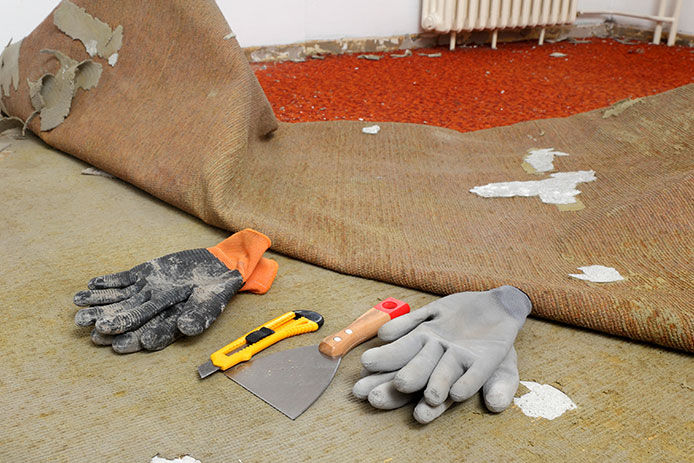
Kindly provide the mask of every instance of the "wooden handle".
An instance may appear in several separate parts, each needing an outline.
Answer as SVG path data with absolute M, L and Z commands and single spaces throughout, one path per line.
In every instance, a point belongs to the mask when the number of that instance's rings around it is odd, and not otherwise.
M 319 351 L 325 355 L 332 357 L 338 357 L 342 356 L 358 345 L 374 337 L 377 333 L 379 328 L 391 319 L 409 312 L 410 308 L 408 304 L 393 298 L 388 298 L 366 312 L 354 321 L 346 328 L 331 335 L 326 337 L 319 345 Z

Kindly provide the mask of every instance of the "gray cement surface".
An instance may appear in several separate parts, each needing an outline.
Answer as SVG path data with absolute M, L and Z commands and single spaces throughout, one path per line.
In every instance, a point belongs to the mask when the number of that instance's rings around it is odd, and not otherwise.
M 280 461 L 381 462 L 443 461 L 633 461 L 687 461 L 694 453 L 694 369 L 691 355 L 530 318 L 516 341 L 521 380 L 550 384 L 566 393 L 578 406 L 556 419 L 530 418 L 515 406 L 500 414 L 488 413 L 478 397 L 454 407 L 428 426 L 418 425 L 412 417 L 412 405 L 390 412 L 378 411 L 350 396 L 351 387 L 360 375 L 359 354 L 379 341 L 370 341 L 347 355 L 327 392 L 305 413 L 293 422 L 218 373 L 201 382 L 195 368 L 208 359 L 209 354 L 252 328 L 290 309 L 310 309 L 322 313 L 327 321 L 321 331 L 285 340 L 264 353 L 315 343 L 389 295 L 406 301 L 415 309 L 436 298 L 432 295 L 340 274 L 269 252 L 281 265 L 277 279 L 268 295 L 238 294 L 215 324 L 201 336 L 180 341 L 160 352 L 120 355 L 91 343 L 88 329 L 74 326 L 72 296 L 93 276 L 124 270 L 142 262 L 178 250 L 211 246 L 228 235 L 116 179 L 79 174 L 88 165 L 49 147 L 30 134 L 22 139 L 14 129 L 0 135 L 0 164 L 0 353 L 0 460 L 35 462 L 148 462 L 156 454 L 169 459 L 188 454 L 204 463 Z M 522 386 L 516 396 L 528 392 Z

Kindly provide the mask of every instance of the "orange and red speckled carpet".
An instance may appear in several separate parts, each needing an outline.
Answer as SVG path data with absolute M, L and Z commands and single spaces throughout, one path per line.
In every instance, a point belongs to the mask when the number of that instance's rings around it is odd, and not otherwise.
M 389 56 L 403 52 L 379 53 L 383 58 L 377 61 L 358 58 L 357 54 L 326 57 L 322 60 L 310 59 L 302 63 L 287 62 L 278 64 L 254 65 L 256 74 L 278 118 L 286 122 L 337 120 L 393 121 L 429 124 L 465 132 L 530 120 L 567 116 L 607 106 L 622 99 L 656 94 L 694 81 L 694 49 L 680 46 L 670 47 L 641 42 L 629 45 L 610 39 L 591 38 L 589 43 L 562 42 L 540 46 L 536 42 L 502 43 L 496 51 L 487 46 L 469 46 L 450 51 L 446 48 L 413 50 L 413 56 L 396 58 Z M 441 57 L 423 56 L 441 52 Z M 567 56 L 550 56 L 558 52 Z

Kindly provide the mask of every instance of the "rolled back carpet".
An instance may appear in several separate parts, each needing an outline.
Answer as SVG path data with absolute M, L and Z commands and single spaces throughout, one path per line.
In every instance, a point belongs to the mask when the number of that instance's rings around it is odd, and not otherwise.
M 5 113 L 28 121 L 28 127 L 50 145 L 98 167 L 215 226 L 234 231 L 251 226 L 270 236 L 276 251 L 329 269 L 441 294 L 513 284 L 531 296 L 535 316 L 694 352 L 694 323 L 692 261 L 694 85 L 609 108 L 560 119 L 548 119 L 462 134 L 451 130 L 413 124 L 379 123 L 378 134 L 362 132 L 371 122 L 278 123 L 229 26 L 213 1 L 174 0 L 102 2 L 65 0 L 31 35 L 5 52 L 0 77 Z M 607 282 L 587 275 L 592 267 L 619 273 L 619 280 Z M 544 159 L 546 168 L 525 159 Z

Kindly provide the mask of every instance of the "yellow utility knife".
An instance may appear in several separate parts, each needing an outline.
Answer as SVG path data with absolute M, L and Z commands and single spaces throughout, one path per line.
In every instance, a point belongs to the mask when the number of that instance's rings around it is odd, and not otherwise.
M 323 324 L 323 317 L 316 312 L 304 310 L 297 310 L 288 312 L 256 328 L 210 355 L 210 360 L 199 366 L 198 371 L 201 379 L 206 377 L 220 370 L 226 370 L 239 363 L 247 361 L 255 354 L 285 338 L 318 330 Z

